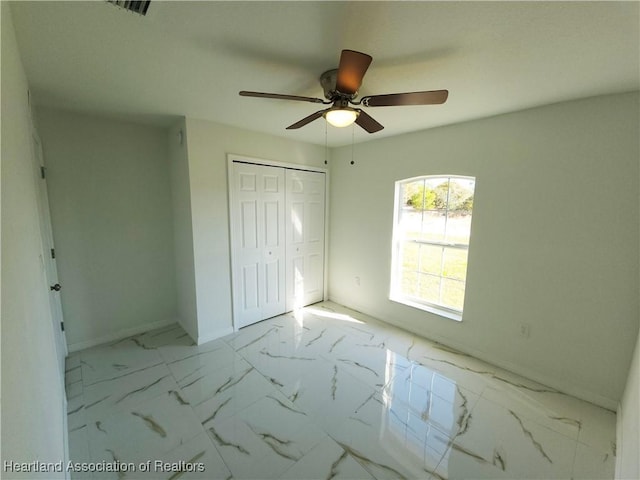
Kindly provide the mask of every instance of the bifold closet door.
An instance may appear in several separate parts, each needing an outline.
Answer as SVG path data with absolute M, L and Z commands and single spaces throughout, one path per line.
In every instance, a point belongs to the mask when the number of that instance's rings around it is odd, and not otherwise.
M 234 318 L 238 328 L 284 313 L 286 305 L 285 270 L 285 170 L 280 168 L 234 162 L 233 167 L 233 189 L 231 203 L 231 216 L 233 264 Z
M 288 218 L 286 218 L 286 280 L 287 296 L 286 307 L 287 311 L 324 300 L 324 255 L 325 233 L 325 173 L 287 169 L 285 174 L 286 178 L 286 210 Z

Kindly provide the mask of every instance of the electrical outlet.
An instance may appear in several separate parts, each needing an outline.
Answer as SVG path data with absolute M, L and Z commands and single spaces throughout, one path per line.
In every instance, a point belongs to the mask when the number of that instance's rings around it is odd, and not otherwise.
M 354 278 L 355 284 L 358 286 L 360 286 L 360 278 L 361 277 L 357 276 L 355 277 Z
M 529 338 L 530 336 L 531 331 L 530 324 L 526 323 L 524 323 L 520 325 L 520 332 L 521 336 L 525 338 Z

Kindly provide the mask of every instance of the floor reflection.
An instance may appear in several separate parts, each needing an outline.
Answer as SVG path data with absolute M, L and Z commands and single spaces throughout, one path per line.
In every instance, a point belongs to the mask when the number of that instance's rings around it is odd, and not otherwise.
M 68 419 L 71 459 L 75 462 L 121 461 L 139 463 L 150 459 L 177 462 L 200 458 L 206 467 L 202 478 L 330 479 L 612 478 L 615 460 L 615 414 L 452 350 L 332 303 L 325 302 L 247 327 L 232 335 L 197 347 L 177 324 L 70 355 L 67 364 Z M 128 472 L 124 478 L 144 478 L 143 473 Z M 119 478 L 107 473 L 94 478 Z

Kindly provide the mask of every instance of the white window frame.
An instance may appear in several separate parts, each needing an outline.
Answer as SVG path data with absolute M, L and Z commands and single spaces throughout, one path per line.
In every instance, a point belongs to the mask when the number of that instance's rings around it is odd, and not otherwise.
M 403 206 L 402 189 L 405 184 L 423 180 L 438 178 L 450 180 L 455 179 L 471 180 L 476 181 L 475 177 L 458 175 L 441 174 L 439 175 L 425 175 L 399 180 L 395 182 L 394 214 L 393 223 L 392 254 L 391 277 L 389 298 L 393 301 L 457 321 L 462 321 L 463 309 L 459 310 L 445 305 L 428 301 L 418 297 L 409 296 L 403 293 L 401 288 L 402 278 L 402 269 L 401 250 L 404 239 L 402 233 L 398 227 Z M 467 244 L 421 240 L 415 240 L 415 243 L 450 248 L 457 248 L 469 250 L 470 239 Z M 447 199 L 447 211 L 450 204 Z M 466 295 L 466 278 L 464 284 Z M 471 216 L 473 220 L 473 210 Z

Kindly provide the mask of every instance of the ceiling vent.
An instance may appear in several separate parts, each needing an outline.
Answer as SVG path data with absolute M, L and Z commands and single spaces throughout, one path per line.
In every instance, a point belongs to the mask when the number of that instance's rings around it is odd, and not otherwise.
M 130 11 L 144 16 L 147 12 L 151 0 L 142 1 L 122 0 L 106 0 L 108 2 Z

